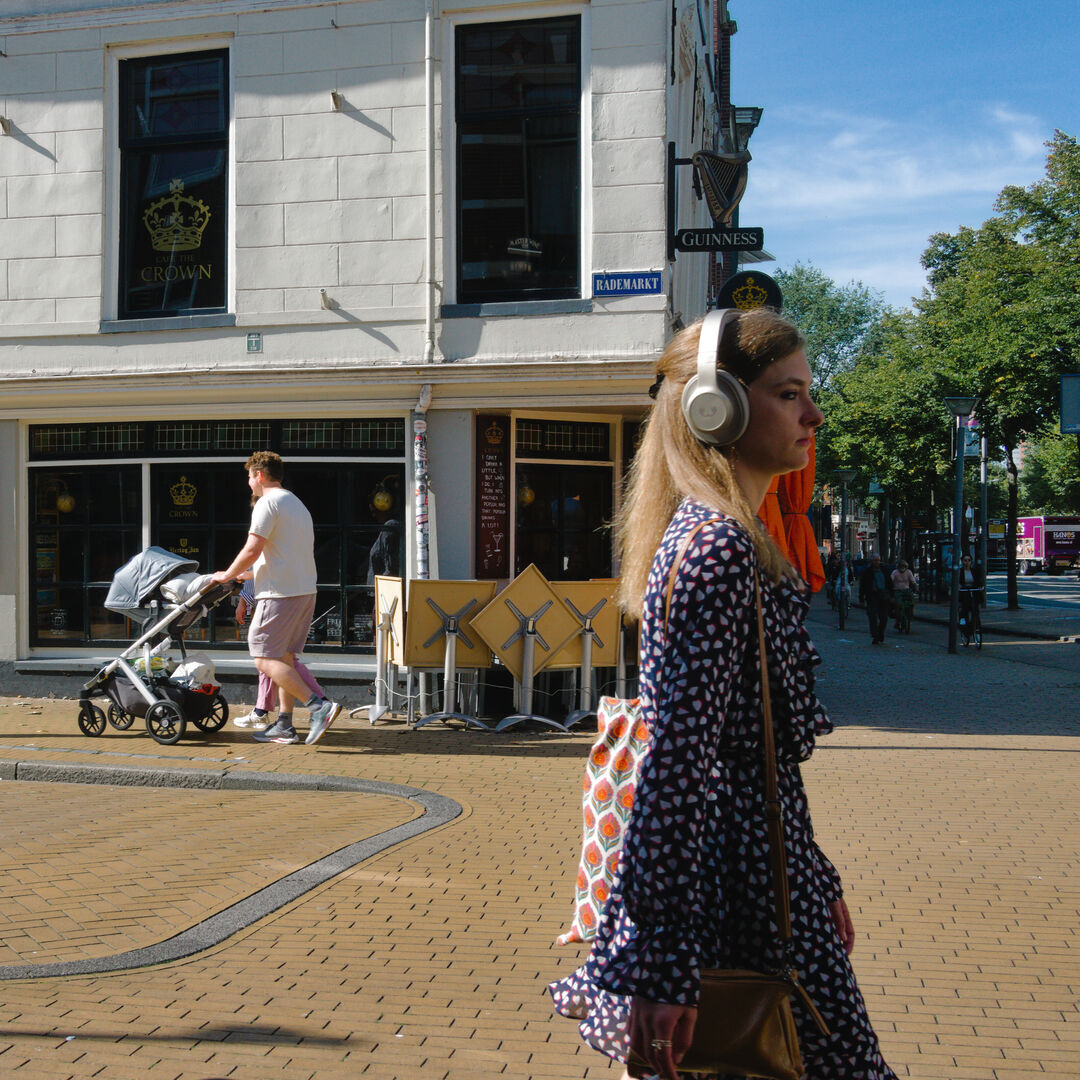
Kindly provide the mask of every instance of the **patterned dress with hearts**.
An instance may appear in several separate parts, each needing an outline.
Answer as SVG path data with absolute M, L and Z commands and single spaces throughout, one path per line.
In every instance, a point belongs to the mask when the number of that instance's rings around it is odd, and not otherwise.
M 678 571 L 665 631 L 665 588 L 681 540 L 693 527 L 720 515 L 688 498 L 671 521 L 653 564 L 642 617 L 641 710 L 653 739 L 644 759 L 616 873 L 586 963 L 550 987 L 556 1011 L 577 1021 L 587 1043 L 618 1061 L 627 1060 L 630 997 L 694 1006 L 703 967 L 776 968 L 782 961 L 775 934 L 763 803 L 760 686 L 754 595 L 755 550 L 745 530 L 730 518 L 707 524 L 691 540 Z M 807 603 L 793 581 L 772 582 L 761 575 L 762 596 L 795 943 L 794 967 L 832 1032 L 822 1037 L 797 997 L 792 1003 L 808 1080 L 896 1080 L 883 1060 L 849 961 L 828 909 L 842 892 L 839 875 L 815 843 L 800 766 L 831 725 L 815 695 L 813 670 L 820 660 L 803 625 Z

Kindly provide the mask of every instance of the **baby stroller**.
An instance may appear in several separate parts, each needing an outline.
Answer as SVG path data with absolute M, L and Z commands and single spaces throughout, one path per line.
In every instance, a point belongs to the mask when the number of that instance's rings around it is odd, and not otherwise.
M 197 575 L 198 563 L 157 547 L 149 547 L 117 570 L 105 601 L 105 608 L 142 624 L 142 632 L 125 651 L 105 666 L 81 689 L 78 725 L 85 735 L 97 737 L 105 731 L 106 720 L 121 731 L 130 727 L 136 717 L 145 718 L 148 733 L 160 744 L 171 745 L 182 739 L 188 720 L 207 733 L 219 730 L 228 720 L 228 706 L 215 680 L 213 665 L 207 656 L 187 656 L 183 639 L 184 631 L 241 588 L 236 583 L 216 584 L 209 575 Z M 183 661 L 177 666 L 167 653 L 175 644 Z M 103 696 L 110 701 L 107 713 L 90 699 Z

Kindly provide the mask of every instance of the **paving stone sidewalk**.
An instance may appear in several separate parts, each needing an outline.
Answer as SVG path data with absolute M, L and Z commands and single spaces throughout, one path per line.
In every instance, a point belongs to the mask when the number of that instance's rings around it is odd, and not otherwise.
M 0 1009 L 0 1071 L 15 1077 L 133 1080 L 146 1074 L 178 1080 L 369 1077 L 390 1079 L 618 1078 L 618 1070 L 582 1046 L 573 1023 L 551 1016 L 544 984 L 579 963 L 580 950 L 552 944 L 568 917 L 580 828 L 580 783 L 590 736 L 510 732 L 500 735 L 340 720 L 318 747 L 261 745 L 230 729 L 163 748 L 135 729 L 87 740 L 77 731 L 74 701 L 18 703 L 0 700 L 0 769 L 15 761 L 362 778 L 436 791 L 463 806 L 459 818 L 385 850 L 185 961 L 103 975 L 5 981 Z M 1080 681 L 1056 671 L 1054 685 L 1040 689 L 1038 672 L 982 655 L 977 666 L 915 640 L 888 652 L 856 648 L 822 622 L 812 628 L 827 661 L 821 688 L 839 726 L 805 768 L 819 841 L 843 872 L 857 929 L 856 968 L 888 1058 L 900 1076 L 937 1080 L 1011 1080 L 1080 1076 L 1075 804 L 1080 727 L 1075 720 Z M 84 956 L 166 935 L 333 847 L 415 814 L 414 804 L 386 796 L 326 791 L 291 794 L 94 787 L 0 782 L 0 851 L 6 852 L 0 923 L 12 931 L 6 955 L 28 960 Z M 986 699 L 1007 689 L 1031 697 L 1023 724 L 1010 729 Z

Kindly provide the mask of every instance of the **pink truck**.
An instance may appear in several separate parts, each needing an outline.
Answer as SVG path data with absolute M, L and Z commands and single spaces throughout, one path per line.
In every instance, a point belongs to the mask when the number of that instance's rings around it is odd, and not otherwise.
M 1019 573 L 1032 574 L 1043 569 L 1049 574 L 1059 573 L 1066 569 L 1080 567 L 1080 517 L 1072 516 L 1018 517 L 1017 526 L 1017 556 Z

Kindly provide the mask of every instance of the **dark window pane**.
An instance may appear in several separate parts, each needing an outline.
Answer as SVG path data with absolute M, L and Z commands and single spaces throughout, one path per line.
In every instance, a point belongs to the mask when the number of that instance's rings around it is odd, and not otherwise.
M 141 488 L 138 468 L 115 468 L 111 469 L 92 469 L 84 477 L 84 495 L 87 521 L 91 526 L 106 523 L 136 525 L 141 524 Z
M 31 473 L 32 493 L 32 503 L 35 523 L 69 526 L 81 524 L 86 521 L 86 499 L 83 487 L 84 473 L 80 470 L 35 470 Z
M 591 460 L 610 460 L 610 426 L 603 423 L 570 422 L 547 420 L 518 420 L 516 427 L 517 456 L 527 458 L 541 458 Z
M 247 481 L 247 473 L 241 465 L 215 469 L 212 474 L 213 486 L 213 505 L 214 521 L 218 526 L 229 525 L 241 530 L 240 546 L 246 541 L 247 531 L 251 516 L 251 493 Z
M 343 622 L 340 590 L 334 589 L 326 589 L 320 588 L 317 592 L 315 613 L 308 638 L 308 642 L 331 645 L 343 645 Z
M 121 62 L 121 91 L 123 99 L 122 142 L 168 137 L 221 136 L 226 132 L 228 121 L 224 92 L 226 77 L 227 54 L 223 52 L 206 52 L 129 60 Z
M 315 556 L 317 576 L 317 580 L 320 585 L 339 584 L 340 574 L 340 554 L 341 540 L 340 531 L 335 528 L 320 528 L 315 529 Z
M 337 466 L 320 464 L 286 464 L 284 486 L 296 494 L 311 514 L 314 526 L 336 526 L 340 523 L 341 512 L 339 506 L 339 486 L 336 480 Z
M 359 452 L 403 452 L 405 439 L 404 421 L 399 419 L 386 419 L 384 420 L 348 420 L 343 422 L 343 438 L 342 449 Z
M 129 151 L 124 154 L 122 170 L 121 270 L 121 315 L 144 316 L 224 309 L 226 297 L 227 183 L 226 171 L 227 151 L 223 148 L 185 149 L 164 153 L 149 151 Z
M 191 421 L 167 421 L 155 425 L 154 438 L 154 448 L 160 452 L 174 453 L 210 450 L 213 444 L 213 433 L 211 424 L 207 422 Z
M 39 591 L 36 615 L 38 637 L 43 643 L 85 641 L 84 619 L 85 613 L 84 591 L 81 587 Z
M 348 520 L 351 525 L 379 525 L 401 522 L 404 512 L 405 479 L 403 466 L 389 467 L 385 464 L 357 466 L 352 470 L 349 494 L 351 502 Z
M 337 449 L 340 445 L 340 435 L 341 423 L 337 421 L 320 421 L 285 421 L 282 426 L 282 450 L 324 450 Z
M 104 531 L 99 529 L 93 529 L 87 534 L 88 556 L 87 581 L 110 582 L 119 568 L 141 550 L 141 536 L 137 529 L 121 529 Z
M 519 468 L 517 477 L 518 505 L 516 537 L 517 567 L 518 573 L 533 562 L 551 580 L 580 580 L 609 576 L 611 571 L 611 542 L 608 528 L 612 504 L 612 471 L 605 467 L 530 464 L 527 468 Z M 531 500 L 524 506 L 520 493 L 526 488 L 532 492 Z
M 155 544 L 179 556 L 196 561 L 202 571 L 208 572 L 219 568 L 210 566 L 209 561 L 211 534 L 207 528 L 188 528 L 164 527 L 159 529 Z M 236 552 L 229 556 L 229 562 Z M 224 570 L 225 562 L 220 568 Z
M 573 18 L 476 26 L 458 29 L 458 90 L 457 109 L 459 205 L 459 301 L 580 296 L 580 106 L 579 20 Z
M 87 584 L 92 581 L 110 582 L 116 569 L 137 551 L 141 538 L 141 493 L 138 466 L 91 466 L 56 469 L 32 469 L 30 475 L 33 522 L 30 532 L 32 607 L 31 639 L 34 644 L 54 642 L 86 642 Z
M 227 51 L 219 51 L 125 61 L 121 65 L 122 131 L 120 248 L 121 258 L 119 315 L 129 317 L 225 310 L 227 255 L 227 171 L 228 149 Z
M 90 622 L 89 629 L 90 641 L 121 641 L 128 637 L 131 628 L 128 620 L 106 609 L 104 603 L 108 589 L 89 589 L 88 593 L 89 615 Z
M 156 521 L 161 526 L 187 527 L 208 521 L 212 499 L 211 476 L 209 468 L 191 468 L 185 465 L 155 467 L 152 471 L 151 482 Z M 243 489 L 238 484 L 237 498 L 244 500 Z
M 374 642 L 374 588 L 347 589 L 346 598 L 347 617 L 345 630 L 348 644 L 355 645 L 372 646 Z

